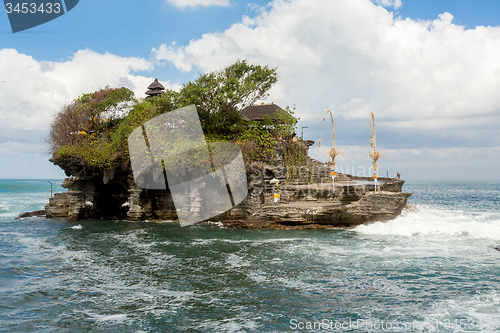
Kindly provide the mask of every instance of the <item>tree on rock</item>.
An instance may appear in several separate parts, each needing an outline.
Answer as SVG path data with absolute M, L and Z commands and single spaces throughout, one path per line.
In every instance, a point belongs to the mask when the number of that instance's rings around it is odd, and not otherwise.
M 221 70 L 200 75 L 195 81 L 185 84 L 178 94 L 167 93 L 163 98 L 169 107 L 179 108 L 188 105 L 195 104 L 205 133 L 223 136 L 231 136 L 238 132 L 238 126 L 243 120 L 237 111 L 268 97 L 268 91 L 277 80 L 277 73 L 275 68 L 269 68 L 268 66 L 252 65 L 245 60 L 241 60 Z
M 84 167 L 105 169 L 112 168 L 116 161 L 128 162 L 128 137 L 133 130 L 147 121 L 161 114 L 192 104 L 196 105 L 203 130 L 209 140 L 213 138 L 233 140 L 244 130 L 243 121 L 238 111 L 268 96 L 268 91 L 277 80 L 276 69 L 265 66 L 247 64 L 246 59 L 235 63 L 221 70 L 200 75 L 195 81 L 186 83 L 179 92 L 167 89 L 160 94 L 150 94 L 151 98 L 136 100 L 130 90 L 124 87 L 113 89 L 107 88 L 81 96 L 62 108 L 56 115 L 49 132 L 48 142 L 56 164 L 65 159 L 71 159 L 78 162 Z
M 114 149 L 110 135 L 117 126 L 130 106 L 129 104 L 135 102 L 134 93 L 129 89 L 124 87 L 118 88 L 111 88 L 107 87 L 93 93 L 84 94 L 62 108 L 56 115 L 50 127 L 49 134 L 46 140 L 50 146 L 49 150 L 56 159 L 68 157 L 75 159 L 79 159 L 82 165 L 104 167 L 111 167 L 111 160 L 109 155 L 113 155 Z

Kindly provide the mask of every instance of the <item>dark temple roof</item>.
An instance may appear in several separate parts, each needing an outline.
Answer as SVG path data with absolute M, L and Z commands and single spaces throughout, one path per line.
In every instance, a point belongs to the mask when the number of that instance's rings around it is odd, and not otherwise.
M 162 90 L 166 89 L 165 88 L 158 80 L 159 79 L 155 78 L 155 81 L 148 86 L 148 89 L 158 89 L 158 88 Z
M 159 82 L 157 78 L 155 78 L 155 81 L 148 86 L 148 90 L 149 89 L 145 94 L 149 95 L 146 98 L 146 99 L 166 93 L 163 90 L 165 89 L 163 85 Z
M 245 108 L 239 112 L 243 119 L 247 121 L 262 121 L 266 115 L 271 119 L 278 110 L 284 110 L 276 104 L 272 103 L 270 104 L 253 105 Z

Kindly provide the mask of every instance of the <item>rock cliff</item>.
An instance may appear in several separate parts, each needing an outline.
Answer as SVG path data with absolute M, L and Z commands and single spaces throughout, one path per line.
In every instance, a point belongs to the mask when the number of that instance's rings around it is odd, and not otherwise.
M 377 191 L 364 194 L 359 201 L 344 205 L 338 203 L 298 201 L 286 204 L 271 205 L 265 206 L 255 212 L 244 221 L 232 221 L 226 223 L 229 225 L 247 228 L 297 229 L 350 227 L 365 223 L 391 220 L 398 216 L 406 206 L 407 198 L 412 194 L 408 193 L 398 192 Z
M 404 181 L 397 179 L 380 179 L 380 186 L 377 192 L 367 179 L 342 174 L 338 175 L 334 187 L 329 174 L 329 168 L 326 164 L 310 159 L 297 171 L 288 170 L 279 158 L 275 165 L 253 164 L 248 167 L 247 174 L 248 194 L 245 200 L 231 210 L 210 220 L 222 221 L 228 226 L 250 228 L 321 228 L 348 227 L 364 223 L 389 220 L 399 215 L 406 205 L 407 199 L 411 194 L 402 192 Z M 141 189 L 135 183 L 129 163 L 118 164 L 112 169 L 104 171 L 87 169 L 71 160 L 51 161 L 61 167 L 69 177 L 61 185 L 69 191 L 56 194 L 45 208 L 46 218 L 63 218 L 73 221 L 92 218 L 126 219 L 131 221 L 150 220 L 177 220 L 177 213 L 169 191 Z M 282 199 L 274 205 L 273 192 L 277 189 L 268 182 L 273 178 L 280 179 L 278 190 Z

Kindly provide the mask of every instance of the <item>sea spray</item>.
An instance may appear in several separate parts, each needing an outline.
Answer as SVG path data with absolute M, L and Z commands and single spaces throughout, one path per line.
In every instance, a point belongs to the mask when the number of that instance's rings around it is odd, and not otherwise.
M 438 209 L 427 206 L 420 206 L 417 211 L 414 211 L 403 214 L 395 219 L 386 223 L 378 222 L 368 225 L 360 225 L 353 230 L 365 234 L 412 236 L 425 235 L 437 235 L 455 237 L 466 237 L 490 239 L 500 241 L 500 214 L 489 212 L 474 212 L 456 211 L 448 209 Z

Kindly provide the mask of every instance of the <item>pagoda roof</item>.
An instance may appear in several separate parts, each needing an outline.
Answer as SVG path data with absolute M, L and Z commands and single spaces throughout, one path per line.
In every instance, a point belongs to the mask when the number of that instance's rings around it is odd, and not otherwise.
M 159 89 L 163 90 L 166 88 L 157 80 L 159 79 L 155 78 L 155 81 L 148 86 L 148 89 Z
M 163 94 L 166 92 L 159 90 L 161 89 L 151 89 L 145 92 L 145 94 L 149 95 L 154 95 Z

